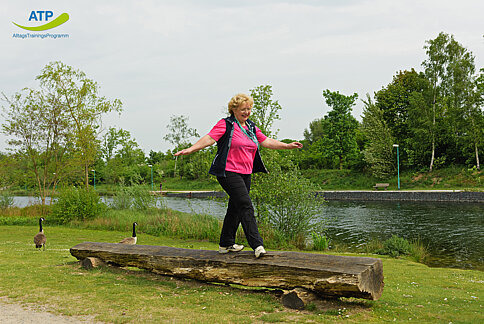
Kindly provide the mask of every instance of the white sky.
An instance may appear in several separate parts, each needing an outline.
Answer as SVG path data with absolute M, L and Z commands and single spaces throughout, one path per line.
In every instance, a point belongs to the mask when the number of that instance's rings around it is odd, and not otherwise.
M 266 84 L 273 85 L 274 97 L 282 105 L 281 118 L 274 126 L 280 129 L 279 138 L 302 139 L 304 130 L 312 120 L 324 116 L 328 111 L 321 92 L 327 89 L 349 95 L 356 92 L 361 99 L 387 85 L 398 70 L 415 68 L 418 72 L 425 57 L 424 42 L 434 38 L 442 31 L 454 35 L 457 40 L 475 55 L 477 69 L 483 67 L 484 47 L 484 1 L 414 0 L 331 1 L 327 0 L 285 1 L 243 0 L 107 1 L 25 1 L 3 1 L 0 5 L 0 91 L 10 96 L 24 87 L 37 87 L 35 77 L 48 62 L 59 60 L 82 71 L 101 85 L 101 95 L 123 101 L 124 111 L 121 116 L 113 115 L 105 117 L 105 127 L 112 126 L 128 130 L 145 152 L 171 149 L 169 143 L 163 141 L 169 117 L 174 114 L 189 116 L 189 125 L 203 135 L 225 114 L 227 102 L 235 94 Z M 55 18 L 65 11 L 71 20 L 48 32 L 70 34 L 69 39 L 15 39 L 12 34 L 26 32 L 11 23 L 27 26 L 37 25 L 27 20 L 32 10 L 52 10 Z M 352 113 L 359 121 L 363 106 L 360 100 Z M 5 136 L 0 135 L 0 152 L 6 149 Z

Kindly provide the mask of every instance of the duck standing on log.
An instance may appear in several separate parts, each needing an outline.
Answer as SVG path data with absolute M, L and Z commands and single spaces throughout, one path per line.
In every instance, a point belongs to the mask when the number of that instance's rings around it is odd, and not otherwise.
M 125 238 L 121 241 L 118 243 L 125 244 L 136 244 L 137 242 L 136 230 L 137 222 L 134 222 L 133 225 L 132 233 L 132 237 L 129 237 Z
M 46 237 L 44 233 L 42 223 L 45 219 L 43 217 L 39 218 L 39 231 L 34 237 L 34 239 L 35 247 L 40 249 L 42 246 L 45 251 L 45 249 Z
M 253 98 L 245 94 L 237 94 L 229 100 L 228 107 L 229 117 L 219 120 L 209 133 L 201 138 L 189 148 L 176 152 L 175 156 L 190 154 L 217 143 L 217 153 L 212 163 L 209 173 L 217 177 L 218 181 L 229 197 L 228 207 L 224 220 L 219 245 L 219 253 L 237 252 L 242 250 L 244 246 L 235 243 L 235 236 L 240 223 L 241 223 L 249 245 L 254 251 L 256 259 L 266 254 L 254 214 L 254 209 L 249 194 L 251 182 L 251 174 L 257 172 L 267 172 L 260 155 L 259 147 L 274 149 L 291 149 L 302 148 L 302 144 L 298 142 L 284 143 L 266 136 L 261 131 L 249 118 L 254 102 Z

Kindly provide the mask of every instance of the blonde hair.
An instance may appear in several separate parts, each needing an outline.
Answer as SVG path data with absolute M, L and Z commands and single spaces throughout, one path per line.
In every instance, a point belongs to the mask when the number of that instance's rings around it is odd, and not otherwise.
M 252 107 L 254 103 L 254 102 L 253 98 L 245 94 L 241 93 L 239 93 L 232 97 L 228 104 L 228 111 L 230 115 L 234 115 L 234 109 L 238 108 L 243 104 L 247 102 Z

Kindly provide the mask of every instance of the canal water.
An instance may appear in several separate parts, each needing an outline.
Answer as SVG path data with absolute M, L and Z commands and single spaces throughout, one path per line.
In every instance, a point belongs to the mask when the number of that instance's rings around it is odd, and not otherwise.
M 450 203 L 402 202 L 328 201 L 321 211 L 321 217 L 327 220 L 327 235 L 334 244 L 343 243 L 351 247 L 356 247 L 366 243 L 373 239 L 383 241 L 389 238 L 394 234 L 409 240 L 418 239 L 426 245 L 431 255 L 427 263 L 430 266 L 454 267 L 467 269 L 471 268 L 484 270 L 484 203 Z M 207 199 L 162 197 L 162 201 L 168 208 L 189 213 L 202 213 L 212 215 L 220 219 L 224 218 L 226 206 L 224 202 Z M 21 207 L 37 202 L 34 197 L 15 197 L 14 201 L 17 206 Z

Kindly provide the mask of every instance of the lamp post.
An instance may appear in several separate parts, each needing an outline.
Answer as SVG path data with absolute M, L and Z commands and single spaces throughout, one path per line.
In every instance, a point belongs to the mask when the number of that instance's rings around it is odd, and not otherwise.
M 94 169 L 90 170 L 93 171 L 93 185 L 95 191 L 96 188 L 96 183 L 95 170 Z
M 393 147 L 396 147 L 397 157 L 397 171 L 398 177 L 397 175 L 398 183 L 398 190 L 400 190 L 400 184 L 399 167 L 399 145 L 397 144 L 393 144 Z
M 151 164 L 147 165 L 150 167 L 151 171 L 151 191 L 153 191 L 153 169 Z

